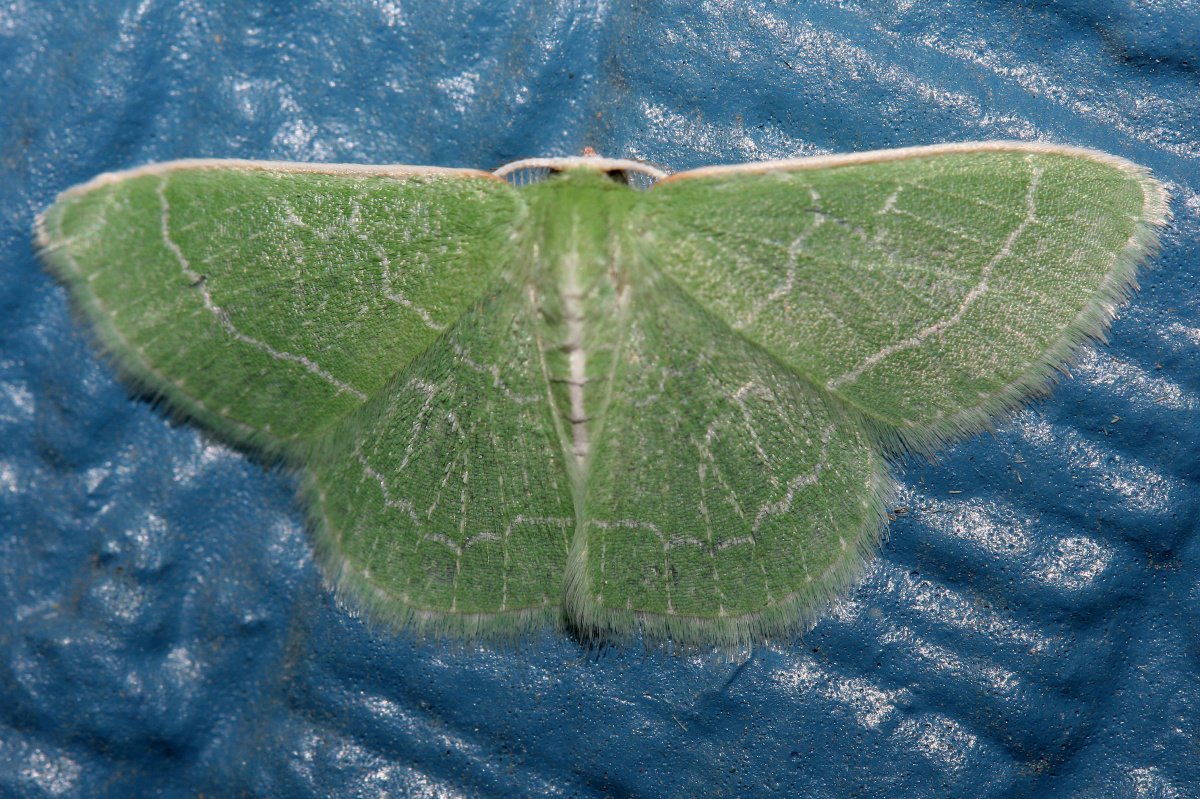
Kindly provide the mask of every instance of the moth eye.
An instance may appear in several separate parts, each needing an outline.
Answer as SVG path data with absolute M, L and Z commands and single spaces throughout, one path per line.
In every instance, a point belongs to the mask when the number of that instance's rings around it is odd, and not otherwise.
M 614 182 L 641 191 L 647 190 L 654 186 L 663 175 L 650 169 L 626 168 L 608 170 L 604 171 L 605 176 Z
M 651 171 L 634 168 L 621 168 L 617 169 L 604 170 L 604 174 L 607 178 L 615 183 L 628 186 L 636 190 L 644 191 L 649 189 L 659 180 L 659 176 L 655 175 Z

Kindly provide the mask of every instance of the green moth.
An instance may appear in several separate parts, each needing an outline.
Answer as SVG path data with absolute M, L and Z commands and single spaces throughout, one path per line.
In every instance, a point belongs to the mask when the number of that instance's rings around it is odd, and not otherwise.
M 642 163 L 594 157 L 526 160 L 497 171 L 216 160 L 175 161 L 102 176 L 64 192 L 36 223 L 41 254 L 126 380 L 226 441 L 300 469 L 318 556 L 330 580 L 374 617 L 420 634 L 502 639 L 561 622 L 585 638 L 619 638 L 642 630 L 650 640 L 731 645 L 794 633 L 856 576 L 879 542 L 893 485 L 889 460 L 909 451 L 931 452 L 1039 394 L 1087 338 L 1101 339 L 1168 216 L 1166 192 L 1142 167 L 1097 151 L 995 141 L 704 168 L 668 176 Z

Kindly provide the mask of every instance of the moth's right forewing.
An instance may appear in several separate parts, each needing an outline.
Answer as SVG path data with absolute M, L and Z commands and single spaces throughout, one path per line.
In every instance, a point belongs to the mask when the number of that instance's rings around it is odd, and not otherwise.
M 1017 142 L 983 142 L 705 169 L 673 176 L 650 191 L 646 206 L 657 232 L 653 254 L 661 269 L 720 319 L 856 409 L 884 443 L 930 450 L 958 435 L 978 430 L 1044 386 L 1087 338 L 1102 336 L 1118 305 L 1129 296 L 1139 264 L 1156 249 L 1157 231 L 1167 217 L 1165 191 L 1145 170 L 1121 159 L 1092 151 Z

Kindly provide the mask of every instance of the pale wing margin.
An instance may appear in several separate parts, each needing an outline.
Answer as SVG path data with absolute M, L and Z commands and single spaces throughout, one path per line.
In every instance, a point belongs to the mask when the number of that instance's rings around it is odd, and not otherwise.
M 933 450 L 955 437 L 983 429 L 1031 396 L 1043 393 L 1088 338 L 1101 341 L 1117 310 L 1136 287 L 1136 269 L 1158 249 L 1158 231 L 1169 219 L 1167 192 L 1144 168 L 1120 158 L 1087 149 L 1015 142 L 981 142 L 703 168 L 670 176 L 651 190 L 645 204 L 656 265 L 732 327 L 859 411 L 867 425 L 889 449 Z M 1021 358 L 1001 351 L 1025 332 L 985 329 L 1039 313 L 1036 280 L 1053 284 L 1051 271 L 1068 267 L 1076 254 L 1068 251 L 1048 265 L 1029 258 L 1060 242 L 1062 230 L 1102 229 L 1111 233 L 1124 211 L 1105 211 L 1100 182 L 1081 187 L 1070 182 L 1085 167 L 1137 186 L 1137 199 L 1111 251 L 1097 255 L 1103 268 L 1068 288 L 1082 299 L 1051 297 L 1063 310 L 1051 329 L 1041 330 Z M 995 173 L 997 184 L 1012 188 L 1012 196 L 996 202 L 996 218 L 988 218 L 990 197 L 943 199 L 942 213 L 962 211 L 962 221 L 926 226 L 932 239 L 941 236 L 936 252 L 922 256 L 882 221 L 919 193 L 887 182 L 890 169 L 907 164 L 936 180 L 945 165 L 966 163 L 974 156 L 1003 163 L 1006 155 L 1020 173 Z M 1042 168 L 1061 165 L 1053 223 L 1064 227 L 1050 228 L 1033 202 Z M 871 208 L 831 209 L 835 175 L 871 201 Z M 970 331 L 1000 353 L 981 356 L 965 335 Z M 806 259 L 815 280 L 797 280 L 793 265 Z M 905 326 L 892 318 L 897 307 L 914 309 Z M 1009 276 L 988 282 L 989 272 L 999 261 Z M 1001 302 L 1028 301 L 1007 316 Z M 909 275 L 887 277 L 896 266 L 912 269 Z M 845 246 L 844 259 L 829 256 Z M 785 182 L 796 188 L 787 198 Z
M 99 346 L 134 387 L 164 402 L 177 415 L 197 419 L 225 439 L 274 455 L 315 434 L 364 403 L 384 382 L 450 325 L 501 269 L 510 228 L 521 210 L 515 189 L 484 171 L 412 166 L 331 165 L 216 159 L 188 159 L 106 174 L 64 192 L 35 223 L 36 244 L 48 269 L 67 285 L 74 310 L 89 322 Z

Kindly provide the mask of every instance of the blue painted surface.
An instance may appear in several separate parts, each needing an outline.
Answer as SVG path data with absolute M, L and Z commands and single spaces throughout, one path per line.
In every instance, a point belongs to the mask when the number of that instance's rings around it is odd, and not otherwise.
M 1200 535 L 1196 536 L 1200 434 L 1200 273 L 1199 6 L 1105 2 L 578 3 L 552 12 L 542 3 L 17 2 L 0 8 L 0 604 L 0 794 L 15 796 L 448 796 L 1179 797 L 1200 795 Z M 587 144 L 607 155 L 641 157 L 671 169 L 811 153 L 990 138 L 1035 138 L 1100 148 L 1148 165 L 1171 186 L 1176 222 L 1132 306 L 1056 394 L 990 435 L 905 469 L 903 513 L 862 584 L 798 644 L 747 653 L 732 662 L 588 650 L 551 632 L 525 652 L 463 651 L 412 644 L 372 629 L 331 599 L 314 565 L 290 481 L 130 398 L 69 318 L 63 291 L 41 272 L 29 249 L 31 219 L 57 192 L 98 172 L 189 155 L 493 167 L 522 156 L 576 154 Z

